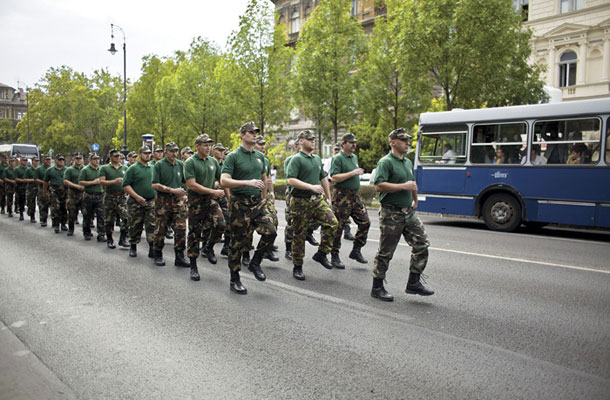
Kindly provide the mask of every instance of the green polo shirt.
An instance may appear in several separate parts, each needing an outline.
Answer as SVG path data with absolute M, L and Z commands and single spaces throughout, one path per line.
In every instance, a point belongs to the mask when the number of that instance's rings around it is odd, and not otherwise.
M 1 180 L 3 178 L 3 174 L 5 169 L 8 168 L 8 165 L 7 165 L 0 163 L 0 178 Z
M 31 166 L 29 166 L 25 171 L 24 178 L 27 179 L 35 179 L 36 171 L 36 169 Z M 30 190 L 36 187 L 38 185 L 34 182 L 27 182 L 27 185 Z
M 153 177 L 152 184 L 158 183 L 171 188 L 183 188 L 185 183 L 184 168 L 182 161 L 175 159 L 173 166 L 165 157 L 153 166 Z
M 248 151 L 241 146 L 235 150 L 228 154 L 223 163 L 221 174 L 228 173 L 234 180 L 240 180 L 261 179 L 261 176 L 265 174 L 265 165 L 264 156 L 256 150 Z M 230 189 L 231 194 L 250 196 L 260 196 L 261 189 L 243 186 Z
M 288 165 L 288 169 L 286 173 L 286 178 L 295 178 L 303 182 L 314 185 L 319 185 L 321 180 L 326 177 L 326 172 L 324 171 L 322 162 L 319 156 L 315 155 L 316 154 L 309 155 L 300 150 L 290 161 Z M 304 190 L 291 187 L 291 194 L 294 196 L 308 196 L 318 194 L 308 190 Z
M 44 179 L 46 171 L 48 168 L 42 164 L 38 166 L 35 171 L 35 179 L 39 179 L 44 181 Z
M 63 186 L 64 175 L 66 168 L 65 165 L 61 170 L 56 167 L 52 167 L 48 168 L 45 172 L 44 178 L 43 180 L 53 186 Z
M 81 169 L 78 180 L 81 181 L 92 181 L 100 177 L 100 166 L 96 169 L 92 168 L 91 163 L 85 167 Z M 100 183 L 95 185 L 87 186 L 84 189 L 86 193 L 103 193 L 103 189 Z
M 200 185 L 210 189 L 214 189 L 214 183 L 220 179 L 221 170 L 218 161 L 213 157 L 209 156 L 203 159 L 197 154 L 195 154 L 185 161 L 184 166 L 184 176 L 186 180 L 191 179 L 195 179 L 195 182 Z M 200 194 L 200 193 L 190 190 L 187 190 L 189 194 Z
M 359 168 L 358 163 L 358 157 L 354 154 L 348 156 L 348 155 L 341 151 L 331 160 L 330 176 L 343 173 L 349 172 Z M 352 190 L 359 190 L 360 186 L 360 176 L 357 175 L 338 183 L 334 183 L 335 187 Z
M 15 173 L 15 177 L 18 179 L 23 179 L 25 178 L 25 174 L 26 168 L 25 168 L 20 165 L 14 169 Z M 17 183 L 20 184 L 24 184 L 22 183 Z
M 7 166 L 4 171 L 3 176 L 3 178 L 5 178 L 13 180 L 15 179 L 15 169 L 10 168 L 10 166 Z
M 75 166 L 71 166 L 67 168 L 64 174 L 64 180 L 66 180 L 70 181 L 70 182 L 78 185 L 80 173 L 83 168 L 82 164 L 79 169 Z
M 101 167 L 99 175 L 100 177 L 104 176 L 107 181 L 111 181 L 120 178 L 124 178 L 127 167 L 119 164 L 118 168 L 116 168 L 110 163 Z M 105 187 L 105 191 L 108 193 L 112 193 L 123 192 L 123 188 L 122 183 L 117 183 Z
M 155 197 L 156 191 L 152 188 L 153 168 L 148 165 L 144 165 L 139 161 L 129 167 L 125 173 L 122 184 L 123 187 L 130 186 L 138 195 L 143 197 L 147 201 L 152 199 Z
M 384 182 L 395 183 L 403 183 L 414 180 L 413 169 L 411 161 L 407 158 L 400 159 L 391 152 L 380 159 L 376 168 L 374 185 Z M 407 208 L 411 206 L 413 201 L 412 192 L 404 190 L 392 193 L 380 193 L 379 198 L 380 203 L 394 206 L 402 208 Z

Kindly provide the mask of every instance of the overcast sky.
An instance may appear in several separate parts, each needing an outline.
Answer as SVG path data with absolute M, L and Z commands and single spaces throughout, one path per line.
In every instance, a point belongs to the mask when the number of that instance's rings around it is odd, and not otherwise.
M 224 0 L 218 1 L 200 0 L 0 0 L 0 82 L 16 88 L 18 80 L 21 87 L 35 86 L 50 67 L 68 66 L 75 70 L 90 75 L 95 69 L 106 68 L 113 74 L 123 75 L 122 35 L 115 31 L 115 45 L 118 51 L 113 57 L 108 51 L 110 45 L 111 23 L 118 25 L 125 30 L 127 49 L 127 76 L 132 82 L 140 76 L 141 58 L 149 53 L 167 57 L 177 50 L 186 50 L 194 37 L 201 36 L 215 42 L 223 48 L 230 33 L 237 29 L 240 15 L 245 13 L 248 0 Z

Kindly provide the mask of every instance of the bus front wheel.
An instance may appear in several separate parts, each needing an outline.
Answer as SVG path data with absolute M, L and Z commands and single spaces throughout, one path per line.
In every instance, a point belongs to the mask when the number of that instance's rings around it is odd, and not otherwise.
M 496 231 L 511 232 L 516 230 L 519 226 L 521 222 L 521 206 L 515 197 L 507 194 L 493 194 L 485 201 L 483 209 L 483 218 L 486 225 L 489 229 Z

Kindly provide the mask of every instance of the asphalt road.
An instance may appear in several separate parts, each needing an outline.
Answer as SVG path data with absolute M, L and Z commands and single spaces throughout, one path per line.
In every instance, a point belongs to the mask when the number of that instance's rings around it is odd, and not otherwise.
M 130 259 L 126 250 L 110 250 L 103 244 L 83 241 L 79 231 L 72 239 L 36 225 L 0 216 L 0 321 L 0 341 L 14 335 L 13 352 L 0 352 L 0 398 L 44 398 L 35 392 L 43 381 L 50 381 L 48 398 L 117 399 L 395 399 L 418 398 L 443 399 L 610 399 L 610 234 L 597 232 L 546 228 L 536 233 L 522 232 L 511 234 L 490 232 L 478 221 L 422 216 L 432 244 L 426 282 L 437 294 L 426 298 L 404 294 L 408 271 L 409 247 L 400 245 L 388 272 L 386 288 L 397 297 L 392 304 L 370 298 L 371 270 L 379 236 L 377 212 L 371 209 L 372 227 L 363 253 L 369 265 L 356 265 L 347 258 L 352 242 L 343 241 L 342 257 L 348 269 L 327 271 L 310 259 L 315 249 L 307 244 L 304 270 L 307 281 L 294 281 L 289 261 L 263 262 L 268 281 L 258 283 L 247 270 L 241 274 L 249 295 L 240 296 L 230 292 L 225 257 L 214 267 L 200 257 L 201 282 L 190 282 L 187 269 L 173 267 L 171 245 L 165 248 L 167 267 L 155 267 L 141 245 L 139 258 Z M 279 245 L 283 256 L 283 206 L 279 201 L 280 217 Z M 35 373 L 23 368 L 24 353 L 29 357 Z M 9 392 L 8 377 L 20 377 Z

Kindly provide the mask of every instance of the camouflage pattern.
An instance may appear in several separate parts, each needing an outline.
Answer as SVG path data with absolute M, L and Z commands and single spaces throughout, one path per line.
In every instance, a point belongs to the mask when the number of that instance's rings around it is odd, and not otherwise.
M 41 223 L 46 222 L 48 218 L 49 209 L 50 205 L 50 198 L 49 193 L 45 196 L 42 189 L 42 185 L 39 185 L 38 188 L 39 194 L 37 199 L 39 214 L 39 219 Z
M 7 213 L 12 213 L 13 211 L 13 206 L 15 190 L 15 184 L 10 182 L 6 182 L 4 183 L 5 189 L 5 193 L 6 205 Z
M 306 198 L 294 197 L 291 198 L 292 219 L 293 229 L 292 257 L 294 266 L 302 266 L 305 253 L 305 242 L 307 233 L 313 222 L 320 224 L 322 227 L 322 236 L 318 250 L 324 253 L 330 253 L 333 244 L 334 234 L 337 229 L 338 223 L 336 218 L 322 195 L 314 195 Z
M 210 195 L 202 195 L 188 194 L 188 224 L 189 228 L 188 239 L 188 247 L 187 256 L 190 258 L 199 256 L 199 243 L 202 238 L 213 244 L 217 243 L 226 229 L 226 222 L 220 204 Z M 209 235 L 205 238 L 202 234 L 207 223 L 211 226 Z
M 83 195 L 83 235 L 91 235 L 91 226 L 94 218 L 97 217 L 97 236 L 101 237 L 105 235 L 105 223 L 103 193 L 89 193 L 85 192 Z
M 26 198 L 26 183 L 18 183 L 16 184 L 15 195 L 15 212 L 25 212 Z
M 66 187 L 67 191 L 67 196 L 66 205 L 68 216 L 68 222 L 73 223 L 77 221 L 79 211 L 83 211 L 84 216 L 83 203 L 83 191 L 69 187 Z
M 155 199 L 148 200 L 145 205 L 139 204 L 134 198 L 130 196 L 127 201 L 127 207 L 129 218 L 129 231 L 128 235 L 130 244 L 139 244 L 143 228 L 145 228 L 146 234 L 146 239 L 148 243 L 154 243 L 155 223 Z
M 66 195 L 66 190 L 64 186 L 57 186 L 49 185 L 48 188 L 49 201 L 52 221 L 52 226 L 58 226 L 61 224 L 67 224 Z
M 292 217 L 290 203 L 291 205 L 291 195 L 290 186 L 286 185 L 285 200 L 286 204 L 285 211 L 285 217 L 286 223 L 285 232 L 284 236 L 286 244 L 292 243 L 293 235 Z
M 216 198 L 215 201 L 217 202 L 221 209 L 225 223 L 225 227 L 224 234 L 225 241 L 228 245 L 230 238 L 230 233 L 228 221 L 229 221 L 229 203 L 226 197 Z M 204 243 L 208 241 L 210 236 L 213 225 L 212 221 L 208 218 L 205 223 L 204 228 L 202 232 L 201 239 Z
M 256 231 L 261 237 L 257 247 L 257 252 L 265 252 L 272 248 L 277 232 L 265 203 L 261 198 L 251 197 L 242 197 L 234 195 L 230 199 L 229 211 L 231 239 L 229 249 L 229 257 L 228 262 L 229 268 L 233 271 L 240 271 L 242 254 L 249 251 L 252 243 L 253 232 Z
M 392 208 L 384 206 L 380 211 L 380 229 L 381 233 L 379 241 L 379 248 L 374 261 L 373 277 L 377 278 L 384 279 L 393 255 L 402 235 L 412 249 L 410 264 L 410 272 L 421 273 L 424 271 L 428 260 L 428 248 L 430 244 L 426 233 L 424 227 L 413 208 L 403 209 Z
M 343 233 L 343 227 L 348 223 L 351 216 L 358 227 L 354 242 L 354 246 L 360 248 L 365 246 L 370 226 L 370 220 L 366 209 L 357 190 L 342 189 L 336 187 L 333 192 L 332 208 L 338 223 L 338 227 L 334 234 L 334 238 L 333 247 L 331 253 L 338 254 L 341 247 L 341 241 Z
M 127 212 L 126 197 L 124 192 L 120 192 L 115 194 L 106 192 L 104 199 L 105 231 L 111 235 L 114 231 L 115 222 L 119 225 L 121 233 L 128 232 L 129 225 Z
M 269 213 L 273 221 L 274 225 L 277 229 L 279 221 L 278 219 L 277 212 L 272 194 L 269 192 L 267 192 L 266 201 L 266 206 Z
M 4 182 L 0 182 L 0 209 L 4 210 L 6 206 L 6 199 L 5 186 Z M 0 179 L 2 179 L 2 175 L 0 173 Z
M 166 234 L 169 227 L 173 227 L 174 233 L 174 250 L 183 251 L 186 247 L 186 222 L 187 212 L 186 197 L 179 197 L 168 193 L 158 192 L 155 202 L 155 210 L 156 226 L 154 234 L 154 249 L 157 251 L 162 251 L 164 246 Z
M 36 202 L 38 195 L 38 188 L 37 184 L 33 183 L 28 183 L 27 186 L 26 193 L 27 211 L 27 215 L 34 219 L 35 216 L 36 206 Z

